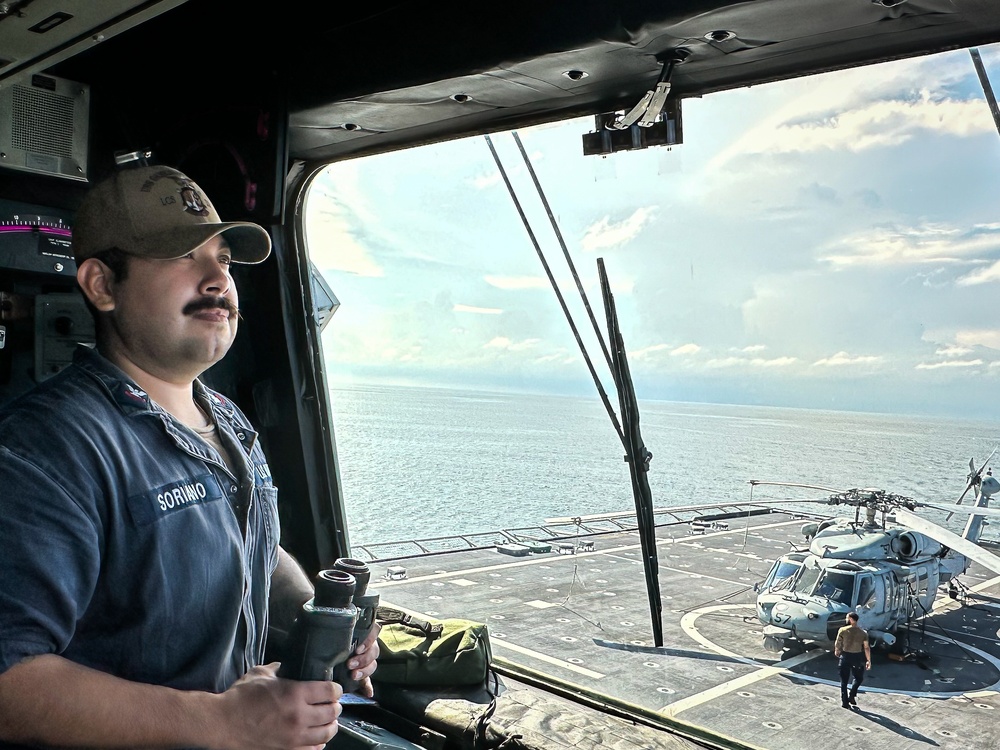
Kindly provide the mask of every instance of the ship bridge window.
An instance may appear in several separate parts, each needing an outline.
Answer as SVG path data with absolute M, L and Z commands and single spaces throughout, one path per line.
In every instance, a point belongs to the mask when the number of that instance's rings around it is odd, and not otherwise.
M 847 523 L 828 525 L 806 553 L 798 529 L 838 512 L 815 504 L 827 492 L 746 480 L 821 481 L 831 487 L 867 486 L 889 439 L 898 455 L 920 455 L 928 441 L 944 444 L 954 433 L 986 445 L 996 437 L 986 422 L 942 422 L 915 412 L 964 408 L 977 418 L 995 383 L 958 334 L 980 328 L 993 272 L 975 266 L 981 249 L 968 227 L 994 237 L 1000 172 L 979 159 L 957 171 L 974 138 L 988 138 L 987 109 L 952 93 L 980 87 L 966 52 L 945 55 L 949 76 L 924 75 L 936 62 L 895 62 L 883 80 L 875 67 L 684 100 L 685 145 L 599 157 L 582 155 L 580 138 L 596 128 L 593 116 L 529 129 L 491 135 L 503 172 L 482 135 L 338 162 L 316 174 L 302 203 L 304 250 L 342 304 L 325 328 L 310 314 L 318 351 L 293 363 L 313 386 L 328 385 L 329 404 L 301 403 L 327 419 L 329 471 L 354 557 L 368 561 L 377 577 L 390 566 L 441 572 L 393 582 L 392 598 L 434 617 L 484 619 L 510 647 L 503 655 L 535 672 L 541 652 L 583 674 L 616 674 L 615 679 L 587 678 L 594 691 L 656 711 L 683 695 L 656 694 L 657 669 L 631 669 L 632 644 L 654 645 L 643 569 L 608 550 L 637 545 L 634 487 L 622 443 L 578 347 L 581 340 L 620 429 L 622 403 L 578 290 L 582 287 L 606 345 L 612 295 L 646 447 L 660 566 L 703 577 L 670 587 L 660 572 L 662 623 L 671 645 L 686 652 L 694 642 L 676 641 L 683 613 L 729 599 L 708 577 L 728 566 L 766 594 L 762 605 L 746 594 L 765 626 L 808 599 L 820 609 L 843 611 L 870 598 L 869 575 Z M 281 515 L 285 537 L 327 549 L 323 535 L 332 528 L 325 494 L 311 516 Z M 751 658 L 759 646 L 741 618 L 715 619 L 713 642 Z M 887 133 L 873 114 L 888 106 L 904 120 L 914 79 L 932 88 L 912 125 Z M 965 113 L 978 112 L 970 131 L 925 123 L 927 110 Z M 677 537 L 694 516 L 730 523 L 695 539 Z M 709 683 L 715 667 L 686 658 L 683 680 Z M 531 554 L 513 565 L 489 549 L 514 541 Z M 593 645 L 590 620 L 600 622 L 621 649 Z M 937 577 L 905 568 L 915 590 L 934 591 Z M 907 610 L 877 589 L 873 613 Z M 944 491 L 944 475 L 935 464 L 917 482 Z M 579 278 L 573 279 L 548 217 L 554 217 Z M 963 262 L 930 264 L 945 242 Z M 550 267 L 544 268 L 521 220 L 522 211 Z M 753 743 L 760 722 L 749 718 L 739 737 Z M 930 273 L 935 304 L 914 289 Z M 551 284 L 557 285 L 577 330 L 569 327 Z M 932 220 L 945 202 L 955 215 L 945 225 Z M 598 535 L 595 552 L 582 552 L 579 543 Z M 827 622 L 801 620 L 824 636 Z M 597 259 L 606 261 L 607 286 L 602 286 Z M 545 193 L 546 207 L 535 188 L 529 164 Z M 772 748 L 797 743 L 772 736 Z

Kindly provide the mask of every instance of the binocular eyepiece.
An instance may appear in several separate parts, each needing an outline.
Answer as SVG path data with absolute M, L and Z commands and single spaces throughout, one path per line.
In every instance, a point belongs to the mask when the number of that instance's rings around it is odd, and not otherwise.
M 339 558 L 332 569 L 322 571 L 316 576 L 314 597 L 303 605 L 302 610 L 293 625 L 288 640 L 288 651 L 278 673 L 279 677 L 300 680 L 331 680 L 340 683 L 345 693 L 357 690 L 361 682 L 351 679 L 346 663 L 360 643 L 367 639 L 374 626 L 379 594 L 367 590 L 371 572 L 365 562 L 350 558 Z

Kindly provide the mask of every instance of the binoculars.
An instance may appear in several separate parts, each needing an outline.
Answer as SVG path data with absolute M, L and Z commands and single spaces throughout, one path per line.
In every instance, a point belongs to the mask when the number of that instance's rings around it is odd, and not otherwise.
M 364 562 L 349 558 L 339 558 L 331 569 L 321 571 L 316 577 L 314 598 L 304 604 L 289 633 L 287 653 L 278 672 L 279 677 L 298 680 L 331 680 L 340 683 L 345 693 L 353 692 L 360 687 L 360 681 L 351 679 L 346 664 L 358 645 L 368 637 L 374 627 L 379 599 L 379 593 L 367 591 L 371 572 Z

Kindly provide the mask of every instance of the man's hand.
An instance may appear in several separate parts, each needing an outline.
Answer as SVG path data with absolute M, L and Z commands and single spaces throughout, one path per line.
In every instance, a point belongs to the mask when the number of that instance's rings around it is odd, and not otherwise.
M 148 748 L 177 747 L 282 749 L 315 748 L 319 750 L 337 733 L 342 688 L 334 682 L 299 682 L 276 678 L 277 664 L 254 668 L 222 694 L 188 691 L 128 681 L 71 662 L 59 656 L 48 654 L 26 659 L 0 675 L 0 741 L 29 746 Z
M 373 689 L 370 677 L 377 667 L 377 659 L 379 655 L 379 649 L 377 638 L 381 628 L 381 624 L 375 623 L 371 632 L 364 642 L 358 645 L 353 656 L 348 660 L 347 665 L 351 679 L 362 681 L 361 685 L 356 692 L 367 697 L 373 697 Z
M 255 667 L 225 692 L 218 696 L 220 703 L 216 748 L 315 748 L 321 750 L 338 731 L 337 721 L 342 709 L 339 702 L 343 691 L 337 683 L 326 681 L 298 681 L 281 679 L 276 676 L 278 663 Z

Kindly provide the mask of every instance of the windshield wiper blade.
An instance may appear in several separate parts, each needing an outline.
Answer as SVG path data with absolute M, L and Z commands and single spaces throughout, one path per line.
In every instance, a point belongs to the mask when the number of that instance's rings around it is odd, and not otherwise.
M 656 542 L 652 495 L 647 476 L 652 455 L 646 448 L 642 439 L 639 424 L 639 409 L 629 369 L 624 345 L 621 335 L 615 306 L 603 260 L 599 258 L 597 262 L 607 321 L 613 374 L 619 399 L 624 441 L 632 482 L 648 597 L 655 646 L 663 646 L 662 618 L 662 605 L 658 577 L 659 568 Z

